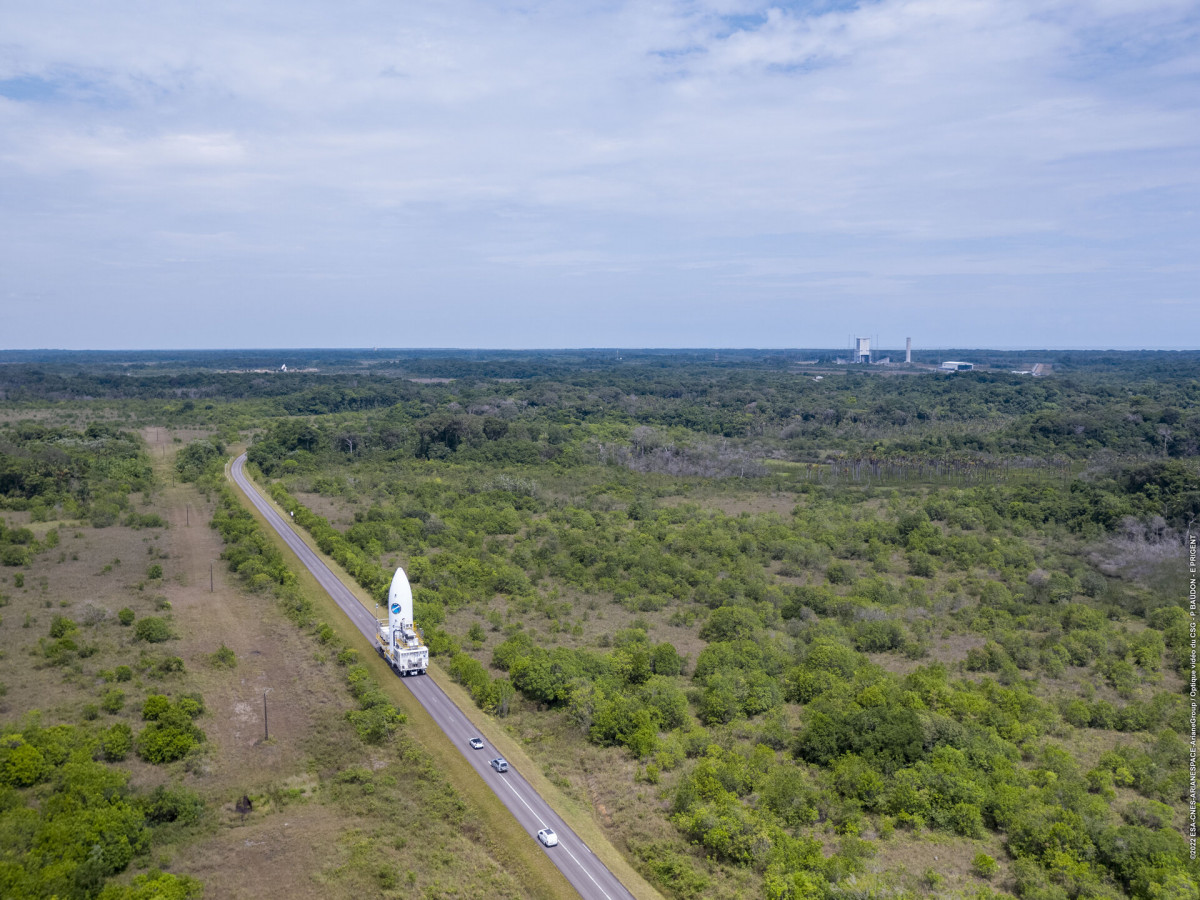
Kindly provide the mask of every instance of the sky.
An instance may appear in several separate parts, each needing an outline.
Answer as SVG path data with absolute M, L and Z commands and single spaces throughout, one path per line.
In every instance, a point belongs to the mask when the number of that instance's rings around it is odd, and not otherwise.
M 0 23 L 0 348 L 129 349 L 251 347 L 846 347 L 854 334 L 895 347 L 997 347 L 1200 348 L 1200 1 L 1170 0 L 978 0 L 557 2 L 222 0 L 191 2 L 5 0 Z

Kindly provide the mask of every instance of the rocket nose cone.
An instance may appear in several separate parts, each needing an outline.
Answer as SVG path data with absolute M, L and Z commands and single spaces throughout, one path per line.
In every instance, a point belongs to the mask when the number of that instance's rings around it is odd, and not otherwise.
M 403 591 L 409 589 L 409 583 L 405 572 L 402 567 L 398 567 L 393 577 L 390 588 L 389 593 L 399 590 Z
M 397 568 L 389 590 L 389 604 L 394 614 L 399 615 L 411 621 L 413 600 L 410 586 L 403 568 Z

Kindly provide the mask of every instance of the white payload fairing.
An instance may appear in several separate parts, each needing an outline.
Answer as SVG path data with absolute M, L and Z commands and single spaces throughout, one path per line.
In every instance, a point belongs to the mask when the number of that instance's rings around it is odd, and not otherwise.
M 389 590 L 388 600 L 389 608 L 389 626 L 391 630 L 413 625 L 413 600 L 411 588 L 403 567 L 398 567 L 394 575 Z
M 380 623 L 379 634 L 379 652 L 399 674 L 423 674 L 428 666 L 428 649 L 423 645 L 415 628 L 412 591 L 405 572 L 401 566 L 394 574 L 388 593 L 388 618 L 386 623 Z

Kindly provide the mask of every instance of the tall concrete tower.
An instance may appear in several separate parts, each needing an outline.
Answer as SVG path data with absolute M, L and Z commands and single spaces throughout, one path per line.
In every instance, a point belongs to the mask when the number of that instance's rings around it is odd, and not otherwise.
M 912 340 L 909 336 L 906 340 L 906 356 L 905 360 L 906 364 L 911 364 L 912 361 L 911 356 L 912 344 Z
M 870 341 L 870 337 L 857 337 L 855 340 L 854 363 L 869 364 L 871 360 Z

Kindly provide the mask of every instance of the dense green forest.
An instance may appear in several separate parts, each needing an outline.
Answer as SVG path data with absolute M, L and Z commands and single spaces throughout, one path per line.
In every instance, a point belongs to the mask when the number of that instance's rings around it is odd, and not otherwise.
M 611 838 L 668 897 L 1016 896 L 1023 899 L 1200 897 L 1200 871 L 1188 855 L 1189 659 L 1185 536 L 1200 511 L 1200 368 L 1196 354 L 958 354 L 990 366 L 967 374 L 796 365 L 802 352 L 476 353 L 292 355 L 313 372 L 236 372 L 233 362 L 143 358 L 116 371 L 104 360 L 18 360 L 0 368 L 11 424 L 0 429 L 0 505 L 39 517 L 135 522 L 119 499 L 136 486 L 136 455 L 122 457 L 122 427 L 191 424 L 211 431 L 177 455 L 177 475 L 193 480 L 225 457 L 225 446 L 248 434 L 251 467 L 318 544 L 378 598 L 400 563 L 414 584 L 418 622 L 440 665 L 529 748 L 554 780 L 595 807 Z M 229 556 L 248 583 L 287 585 L 277 565 L 247 538 Z M 102 432 L 49 423 L 85 407 L 101 396 L 113 424 Z M 388 709 L 367 697 L 359 720 L 367 731 L 391 728 Z M 1055 364 L 1050 378 L 1011 374 L 1024 357 Z M 276 368 L 277 356 L 241 354 L 239 364 Z M 224 505 L 220 527 L 236 537 L 236 511 Z

